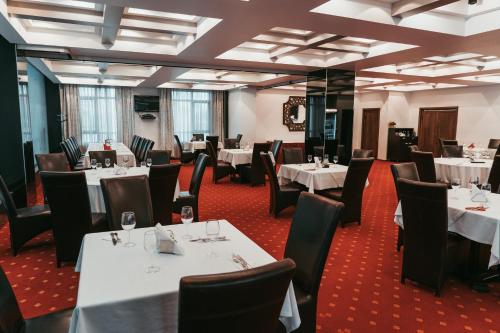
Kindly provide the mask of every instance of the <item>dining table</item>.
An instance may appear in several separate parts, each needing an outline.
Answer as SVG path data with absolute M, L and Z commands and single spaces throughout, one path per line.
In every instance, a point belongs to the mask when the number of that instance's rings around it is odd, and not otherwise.
M 252 161 L 253 149 L 248 148 L 232 149 L 226 149 L 224 148 L 219 151 L 218 159 L 231 164 L 235 169 L 239 165 L 246 164 L 250 164 Z
M 225 241 L 203 242 L 184 240 L 182 236 L 188 232 L 195 239 L 206 237 L 206 222 L 190 223 L 188 231 L 185 225 L 176 225 L 162 226 L 166 232 L 171 232 L 177 243 L 185 252 L 181 255 L 154 253 L 150 256 L 144 250 L 144 233 L 155 228 L 134 229 L 130 233 L 131 240 L 136 246 L 126 247 L 121 241 L 114 245 L 108 232 L 88 234 L 84 237 L 75 270 L 80 273 L 77 301 L 71 319 L 69 333 L 98 332 L 120 332 L 177 333 L 179 298 L 179 283 L 182 277 L 186 276 L 234 272 L 275 262 L 274 258 L 226 220 L 219 220 L 220 229 L 219 237 Z M 293 283 L 290 283 L 279 318 L 288 333 L 300 327 L 300 318 Z M 146 268 L 150 265 L 154 265 L 160 269 L 154 273 L 148 273 Z M 127 239 L 126 231 L 118 231 L 118 237 L 123 240 Z M 234 261 L 235 255 L 243 259 L 247 265 Z
M 206 148 L 206 141 L 192 141 L 185 143 L 185 145 L 184 145 L 186 149 L 194 153 L 197 150 L 205 150 Z M 223 148 L 223 144 L 222 142 L 218 142 L 218 146 L 217 149 L 221 149 Z
M 300 164 L 283 164 L 281 165 L 277 175 L 279 184 L 284 185 L 294 182 L 299 183 L 307 187 L 309 192 L 313 193 L 318 190 L 324 190 L 334 188 L 342 188 L 347 174 L 348 167 L 343 165 L 335 164 L 329 164 L 327 168 L 321 167 L 316 167 L 315 163 L 302 163 Z
M 117 155 L 117 164 L 121 166 L 134 167 L 136 166 L 136 161 L 134 153 L 124 144 L 120 142 L 114 142 L 110 144 L 111 150 L 115 150 Z M 85 154 L 83 163 L 86 168 L 91 168 L 91 163 L 89 153 L 91 151 L 103 151 L 104 147 L 102 143 L 90 143 L 87 148 L 87 150 Z
M 490 171 L 492 167 L 493 160 L 489 159 L 475 159 L 473 160 L 469 158 L 435 158 L 434 161 L 436 172 L 436 179 L 446 183 L 451 183 L 455 179 L 460 179 L 461 185 L 465 187 L 467 186 L 471 178 L 478 179 L 480 184 L 486 183 L 488 179 Z
M 448 190 L 448 230 L 478 243 L 491 245 L 489 267 L 495 266 L 500 264 L 500 194 L 492 193 L 486 194 L 487 200 L 486 204 L 472 201 L 471 190 L 466 188 Z M 404 229 L 401 201 L 396 208 L 394 218 L 394 222 L 399 226 Z M 484 206 L 484 210 L 471 209 L 471 208 Z
M 106 212 L 104 200 L 100 182 L 100 179 L 107 178 L 116 178 L 130 176 L 149 175 L 149 168 L 145 166 L 141 167 L 121 168 L 106 168 L 86 170 L 85 171 L 90 202 L 91 211 L 95 213 L 102 213 Z M 180 191 L 179 181 L 177 180 L 174 197 L 174 201 L 178 198 Z

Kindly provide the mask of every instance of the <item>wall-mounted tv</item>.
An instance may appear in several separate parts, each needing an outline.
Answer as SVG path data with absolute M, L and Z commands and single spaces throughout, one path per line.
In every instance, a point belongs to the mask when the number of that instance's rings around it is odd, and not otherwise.
M 159 112 L 159 96 L 150 96 L 138 95 L 134 95 L 134 108 L 135 112 Z

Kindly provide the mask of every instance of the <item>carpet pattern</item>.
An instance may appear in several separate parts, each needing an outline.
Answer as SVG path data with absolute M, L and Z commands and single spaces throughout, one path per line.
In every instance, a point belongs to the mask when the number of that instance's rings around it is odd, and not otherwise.
M 442 297 L 435 297 L 432 292 L 408 281 L 404 286 L 399 281 L 403 254 L 396 251 L 397 228 L 393 221 L 396 199 L 388 162 L 377 161 L 373 166 L 369 178 L 370 185 L 365 192 L 361 227 L 354 223 L 337 229 L 323 276 L 319 298 L 317 332 L 486 332 L 493 333 L 500 332 L 500 287 L 496 284 L 490 284 L 491 292 L 484 294 L 476 293 L 460 280 L 448 279 L 442 291 Z M 31 241 L 14 259 L 10 253 L 8 224 L 0 228 L 0 264 L 6 272 L 14 290 L 24 316 L 30 317 L 73 306 L 77 303 L 78 275 L 70 265 L 57 269 L 55 263 L 55 251 L 50 231 Z M 211 169 L 207 169 L 201 191 L 201 219 L 216 218 L 228 220 L 277 259 L 282 257 L 294 207 L 288 208 L 276 219 L 268 214 L 269 186 L 252 187 L 223 180 L 215 186 L 211 181 Z M 188 187 L 193 166 L 186 166 L 181 169 L 180 180 L 181 190 Z M 38 185 L 31 201 L 42 201 L 41 189 Z M 174 220 L 179 222 L 179 217 L 174 214 Z

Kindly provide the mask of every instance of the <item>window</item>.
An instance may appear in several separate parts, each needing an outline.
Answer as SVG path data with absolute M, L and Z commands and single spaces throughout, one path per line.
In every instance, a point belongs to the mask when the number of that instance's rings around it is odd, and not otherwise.
M 193 133 L 202 133 L 206 135 L 210 135 L 212 124 L 212 98 L 211 92 L 207 91 L 185 90 L 172 90 L 172 106 L 174 125 L 174 133 L 178 135 L 181 142 L 189 141 L 192 137 Z
M 115 89 L 110 87 L 101 87 L 83 86 L 79 88 L 79 105 L 81 122 L 82 142 L 84 144 L 96 142 L 102 142 L 107 139 L 117 140 L 117 115 L 115 97 Z

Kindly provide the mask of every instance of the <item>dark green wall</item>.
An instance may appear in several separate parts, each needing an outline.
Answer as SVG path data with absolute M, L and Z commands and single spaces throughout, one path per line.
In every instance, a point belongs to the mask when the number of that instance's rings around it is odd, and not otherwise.
M 62 132 L 60 118 L 61 111 L 60 104 L 60 100 L 59 85 L 52 82 L 47 78 L 45 76 L 45 89 L 46 99 L 47 119 L 48 131 L 49 149 L 50 153 L 61 152 L 60 143 L 62 140 Z

